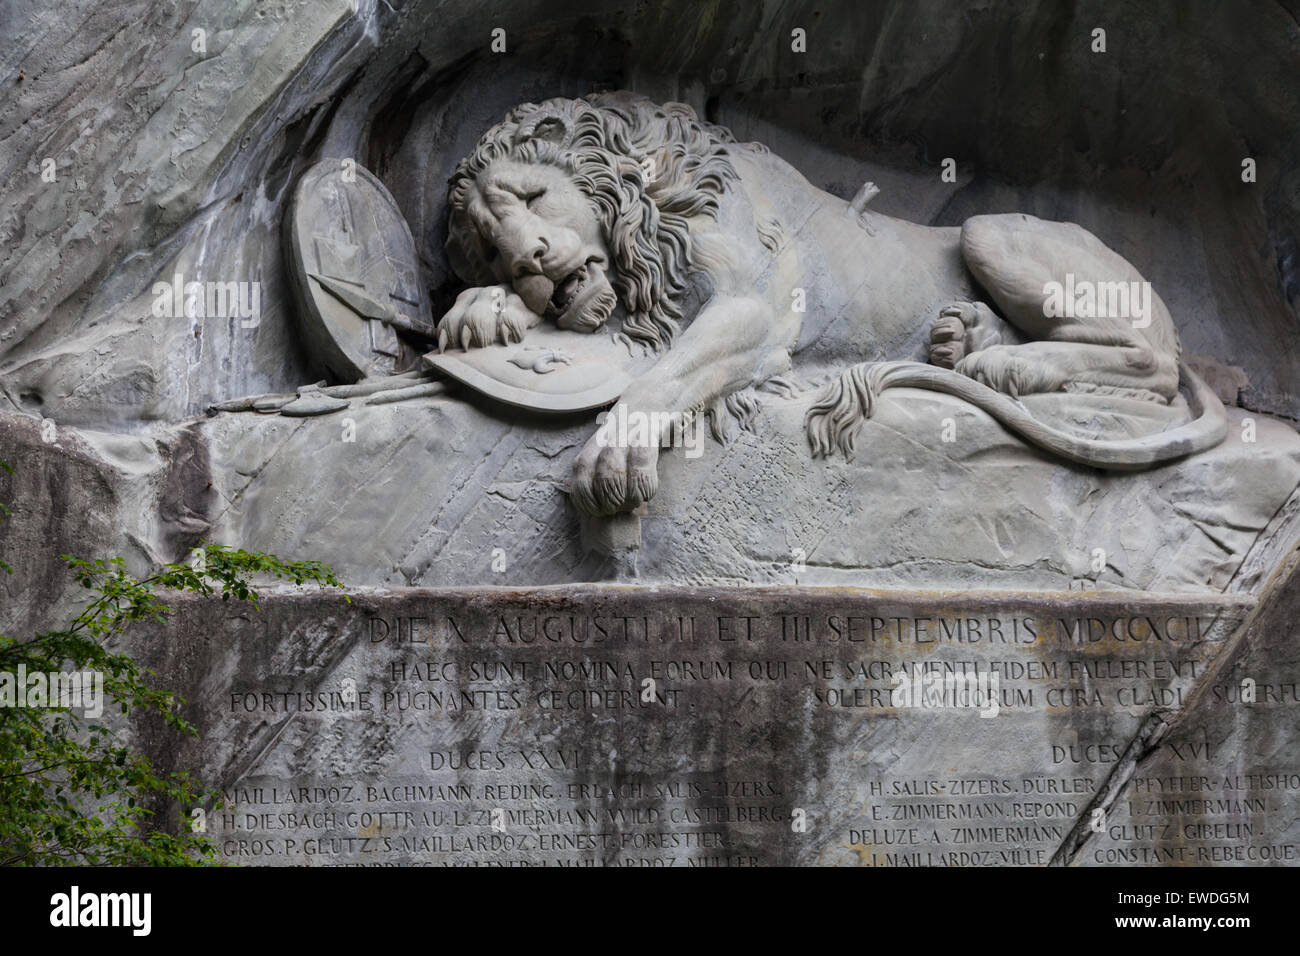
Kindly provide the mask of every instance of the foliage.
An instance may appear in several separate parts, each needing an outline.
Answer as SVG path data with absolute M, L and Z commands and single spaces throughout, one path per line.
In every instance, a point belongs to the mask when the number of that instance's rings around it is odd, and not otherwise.
M 268 575 L 300 585 L 341 586 L 328 565 L 312 561 L 287 561 L 268 555 L 204 543 L 194 551 L 194 562 L 169 564 L 144 579 L 131 577 L 122 558 L 89 561 L 63 556 L 78 582 L 97 596 L 65 629 L 40 633 L 25 641 L 0 636 L 0 672 L 49 673 L 92 670 L 103 676 L 104 717 L 95 720 L 67 707 L 0 706 L 0 865 L 189 865 L 213 860 L 216 847 L 204 834 L 192 832 L 185 819 L 174 836 L 153 807 L 219 807 L 218 797 L 185 772 L 161 772 L 150 758 L 123 738 L 124 719 L 131 714 L 158 715 L 163 726 L 181 734 L 197 736 L 196 728 L 180 715 L 185 702 L 171 691 L 149 685 L 155 674 L 126 654 L 111 652 L 108 647 L 134 623 L 163 621 L 169 610 L 161 592 L 174 591 L 258 603 L 252 580 Z M 104 718 L 115 709 L 123 718 L 116 729 L 106 726 Z

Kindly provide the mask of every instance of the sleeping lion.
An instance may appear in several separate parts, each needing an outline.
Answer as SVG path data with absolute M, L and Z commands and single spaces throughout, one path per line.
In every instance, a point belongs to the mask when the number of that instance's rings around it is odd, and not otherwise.
M 1119 470 L 1141 468 L 1214 446 L 1226 435 L 1226 414 L 1213 392 L 1180 361 L 1180 346 L 1169 311 L 1133 266 L 1080 226 L 1015 214 L 976 216 L 959 227 L 926 227 L 875 213 L 822 191 L 758 143 L 743 144 L 681 104 L 658 105 L 633 94 L 613 93 L 523 105 L 486 133 L 451 176 L 448 252 L 455 273 L 469 285 L 438 324 L 440 349 L 517 341 L 538 322 L 589 333 L 617 323 L 624 340 L 658 352 L 658 359 L 620 397 L 627 409 L 670 424 L 643 443 L 621 447 L 594 435 L 576 459 L 571 494 L 577 507 L 597 516 L 635 509 L 657 492 L 657 457 L 670 432 L 703 411 L 744 420 L 752 406 L 733 397 L 791 375 L 828 381 L 807 414 L 813 453 L 852 452 L 854 435 L 881 388 L 904 385 L 942 391 L 972 402 L 1033 444 L 1084 465 Z M 1145 439 L 1086 440 L 1035 419 L 1017 398 L 1034 392 L 1091 391 L 1171 403 L 1182 383 L 1195 417 L 1189 422 Z

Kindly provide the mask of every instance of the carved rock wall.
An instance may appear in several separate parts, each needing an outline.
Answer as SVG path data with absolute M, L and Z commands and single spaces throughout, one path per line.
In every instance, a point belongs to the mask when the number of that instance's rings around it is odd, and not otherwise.
M 1300 34 L 1293 3 L 1089 3 L 1026 10 L 979 3 L 853 4 L 535 0 L 505 3 L 344 2 L 120 4 L 11 2 L 0 9 L 0 239 L 0 455 L 21 467 L 14 480 L 0 474 L 0 497 L 23 509 L 0 533 L 5 556 L 42 547 L 124 554 L 138 567 L 179 557 L 202 536 L 335 562 L 353 584 L 546 583 L 627 573 L 586 554 L 563 490 L 575 444 L 590 425 L 511 423 L 501 413 L 434 401 L 369 415 L 359 461 L 331 458 L 337 422 L 200 420 L 208 403 L 308 382 L 283 264 L 281 218 L 295 176 L 320 157 L 354 157 L 388 184 L 412 227 L 437 315 L 455 289 L 443 257 L 445 176 L 482 130 L 518 101 L 618 87 L 690 103 L 701 115 L 768 145 L 820 186 L 847 198 L 867 179 L 883 187 L 873 208 L 919 222 L 952 225 L 975 213 L 1014 210 L 1081 222 L 1140 268 L 1168 301 L 1187 350 L 1242 369 L 1218 375 L 1228 399 L 1276 415 L 1300 417 L 1296 329 L 1300 214 L 1295 50 Z M 750 456 L 747 436 L 729 458 L 664 465 L 668 493 L 645 522 L 638 570 L 646 579 L 790 581 L 795 548 L 810 560 L 801 581 L 963 586 L 998 574 L 1006 587 L 1062 587 L 1089 575 L 1078 563 L 1114 531 L 1127 541 L 1109 552 L 1147 555 L 1110 567 L 1102 582 L 1131 587 L 1220 588 L 1295 483 L 1294 434 L 1265 422 L 1268 451 L 1213 478 L 1213 462 L 1145 477 L 1103 514 L 1084 514 L 1095 479 L 1049 468 L 1030 452 L 1011 478 L 969 480 L 960 454 L 906 442 L 873 422 L 878 460 L 917 466 L 883 479 L 869 461 L 828 467 L 788 516 L 772 481 L 808 466 L 792 408 L 766 419 L 766 454 Z M 262 283 L 260 322 L 153 315 L 153 284 L 174 277 Z M 1007 488 L 1048 515 L 1076 514 L 1060 544 L 958 514 L 944 502 Z M 20 619 L 51 613 L 48 566 L 0 582 Z M 749 510 L 711 513 L 728 533 L 709 532 L 690 500 L 744 496 Z M 528 553 L 510 550 L 510 583 L 484 567 L 497 540 L 532 540 Z M 846 516 L 881 527 L 852 539 L 856 555 L 832 525 Z M 1001 431 L 977 416 L 971 438 L 1001 443 Z M 1190 492 L 1218 487 L 1213 504 L 1187 511 Z M 957 183 L 940 181 L 942 158 L 957 159 Z M 39 441 L 41 418 L 58 424 L 58 442 Z M 808 52 L 790 50 L 792 28 L 807 30 Z M 1107 52 L 1092 53 L 1090 32 L 1107 30 Z M 505 30 L 507 53 L 490 52 L 491 31 Z M 1257 182 L 1241 182 L 1244 157 L 1257 161 Z
M 1296 172 L 1295 12 L 1289 3 L 1123 5 L 1091 2 L 1026 10 L 985 4 L 891 3 L 827 8 L 815 3 L 608 3 L 549 0 L 474 5 L 432 2 L 291 3 L 49 4 L 15 0 L 0 15 L 5 93 L 0 108 L 0 237 L 0 371 L 7 406 L 67 423 L 110 428 L 197 415 L 211 401 L 302 384 L 305 373 L 285 283 L 278 227 L 289 185 L 310 160 L 350 156 L 373 168 L 397 195 L 421 244 L 427 281 L 446 298 L 448 277 L 440 249 L 445 172 L 479 132 L 517 101 L 618 86 L 684 102 L 745 138 L 762 139 L 822 187 L 847 197 L 867 178 L 883 186 L 875 208 L 924 222 L 954 224 L 974 213 L 1013 210 L 1081 222 L 1136 264 L 1157 285 L 1178 322 L 1186 348 L 1245 369 L 1244 403 L 1296 418 L 1297 235 L 1300 231 L 1300 173 Z M 178 273 L 189 279 L 263 282 L 263 321 L 251 330 L 237 322 L 153 316 L 151 286 Z M 808 52 L 792 53 L 789 36 L 795 26 L 807 30 Z M 939 182 L 942 158 L 957 159 L 957 183 Z M 1241 183 L 1241 162 L 1254 158 L 1259 181 Z M 506 54 L 488 48 L 495 27 L 506 30 Z M 1107 30 L 1107 52 L 1091 52 L 1090 33 Z M 57 181 L 43 182 L 44 159 L 53 159 Z

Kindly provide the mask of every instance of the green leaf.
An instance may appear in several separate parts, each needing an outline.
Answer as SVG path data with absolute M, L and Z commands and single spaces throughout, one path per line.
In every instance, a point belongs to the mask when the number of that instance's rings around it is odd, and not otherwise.
M 54 709 L 0 708 L 0 863 L 23 865 L 223 865 L 216 847 L 206 835 L 191 833 L 186 819 L 158 813 L 148 807 L 223 806 L 221 796 L 187 773 L 164 772 L 133 745 L 117 746 L 112 729 L 99 722 L 86 725 L 75 711 Z M 257 601 L 255 578 L 268 576 L 321 587 L 342 587 L 329 566 L 315 561 L 287 561 L 274 556 L 200 542 L 206 569 L 200 574 L 184 562 L 165 565 L 143 580 L 131 576 L 122 557 L 83 559 L 62 555 L 72 579 L 91 593 L 89 602 L 66 628 L 37 634 L 27 641 L 0 636 L 0 668 L 23 666 L 29 671 L 97 670 L 104 675 L 104 692 L 121 714 L 154 713 L 174 731 L 197 737 L 197 729 L 182 717 L 183 701 L 171 691 L 151 685 L 157 676 L 127 655 L 108 649 L 138 622 L 162 622 L 170 609 L 158 592 L 188 592 L 205 598 L 220 590 L 222 600 Z

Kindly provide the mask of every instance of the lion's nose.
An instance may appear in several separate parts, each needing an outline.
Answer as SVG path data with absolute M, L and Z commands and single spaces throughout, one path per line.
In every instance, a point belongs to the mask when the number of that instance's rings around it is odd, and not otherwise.
M 513 274 L 516 279 L 529 275 L 540 275 L 543 271 L 543 258 L 549 250 L 549 246 L 544 237 L 538 237 L 525 243 L 513 265 Z

